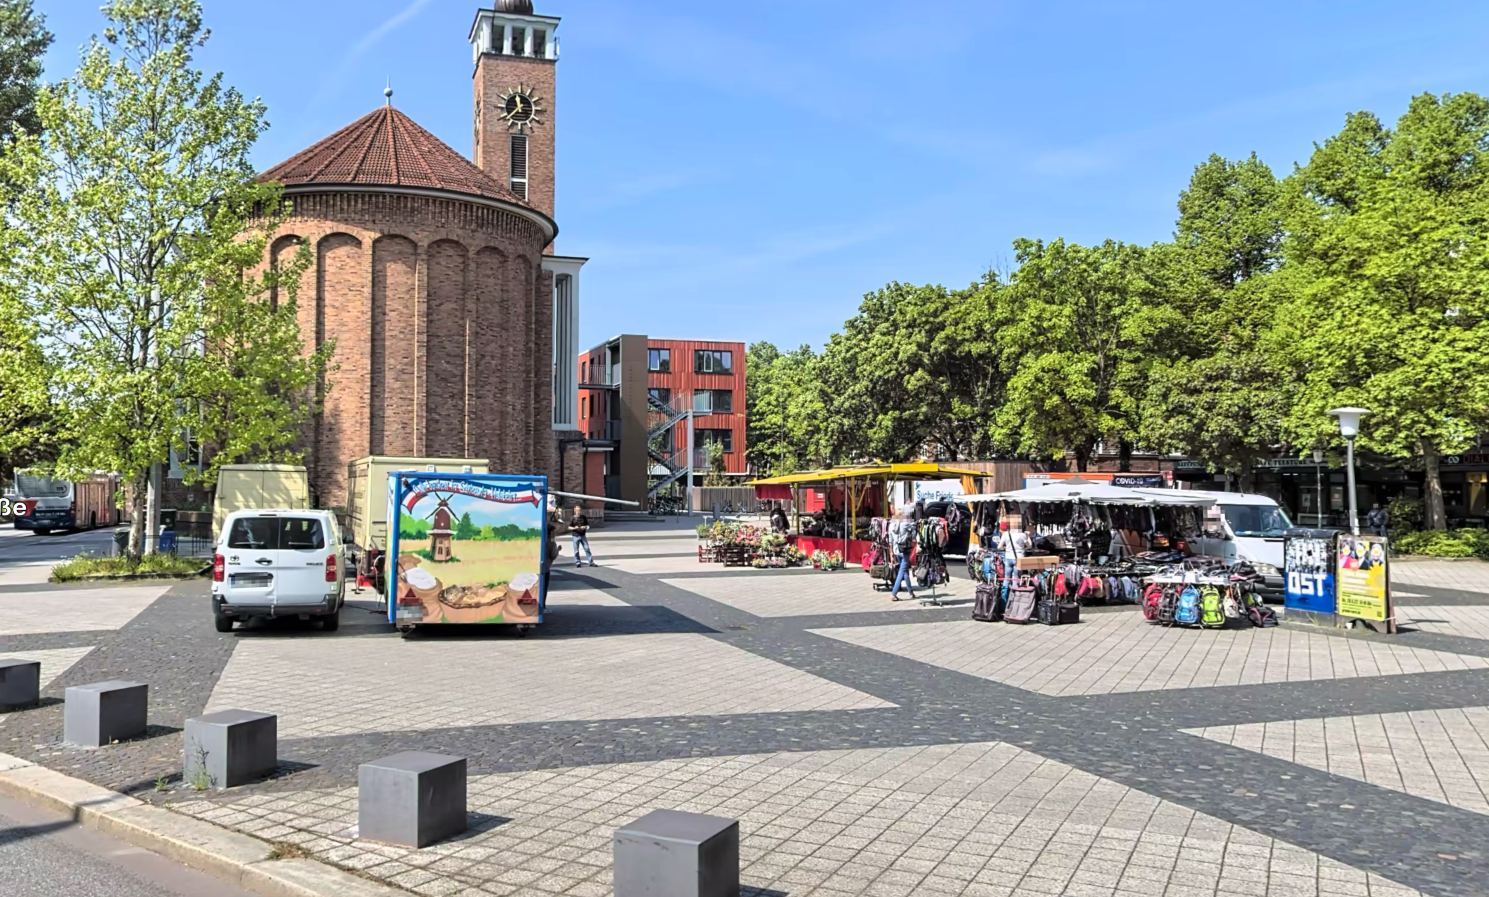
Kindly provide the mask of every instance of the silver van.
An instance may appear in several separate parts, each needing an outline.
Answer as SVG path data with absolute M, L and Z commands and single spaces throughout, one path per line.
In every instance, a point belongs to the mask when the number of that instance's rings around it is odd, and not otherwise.
M 326 631 L 338 629 L 343 597 L 345 544 L 334 514 L 327 510 L 259 509 L 234 511 L 225 518 L 215 549 L 211 590 L 216 631 L 231 632 L 234 623 L 256 616 L 319 619 Z

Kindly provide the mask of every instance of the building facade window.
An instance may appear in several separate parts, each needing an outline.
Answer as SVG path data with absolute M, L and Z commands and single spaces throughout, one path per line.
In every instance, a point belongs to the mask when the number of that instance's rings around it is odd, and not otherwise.
M 722 350 L 695 350 L 694 373 L 727 374 L 732 373 L 732 351 Z
M 732 390 L 710 389 L 701 389 L 696 391 L 693 396 L 693 409 L 695 413 L 713 414 L 718 413 L 732 413 Z
M 724 452 L 730 454 L 733 450 L 732 438 L 733 434 L 733 429 L 722 429 L 700 428 L 695 431 L 695 444 L 701 448 L 706 448 L 716 444 L 721 445 Z
M 653 387 L 648 389 L 648 393 L 649 397 L 663 404 L 669 404 L 671 400 L 671 389 L 662 387 Z
M 526 39 L 526 29 L 519 26 L 513 26 L 510 30 L 510 52 L 514 55 L 525 55 Z
M 524 134 L 512 134 L 510 140 L 510 176 L 509 180 L 510 188 L 517 196 L 523 199 L 528 199 L 528 137 Z
M 670 349 L 648 349 L 648 371 L 653 372 L 670 373 Z
M 588 398 L 586 397 L 581 398 L 581 417 L 586 420 L 588 416 Z

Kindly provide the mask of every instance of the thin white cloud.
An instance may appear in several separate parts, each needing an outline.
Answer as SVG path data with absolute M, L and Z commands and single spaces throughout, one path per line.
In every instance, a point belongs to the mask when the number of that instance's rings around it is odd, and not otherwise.
M 309 108 L 314 109 L 345 86 L 346 76 L 357 61 L 397 28 L 414 19 L 432 0 L 413 0 L 404 9 L 385 20 L 360 38 L 341 58 L 335 70 L 321 81 L 321 86 L 312 99 Z

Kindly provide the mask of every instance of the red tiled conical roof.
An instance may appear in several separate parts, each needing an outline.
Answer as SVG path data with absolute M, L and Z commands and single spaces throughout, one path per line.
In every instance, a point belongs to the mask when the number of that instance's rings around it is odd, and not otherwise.
M 322 185 L 395 186 L 444 190 L 495 199 L 528 207 L 527 203 L 391 105 L 385 105 L 259 175 L 258 181 L 276 181 L 287 186 Z

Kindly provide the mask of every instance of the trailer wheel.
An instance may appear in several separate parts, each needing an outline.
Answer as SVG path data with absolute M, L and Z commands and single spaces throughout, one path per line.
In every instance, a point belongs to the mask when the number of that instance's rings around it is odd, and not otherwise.
M 519 638 L 526 638 L 533 627 L 527 624 L 520 624 L 516 627 L 516 631 Z

